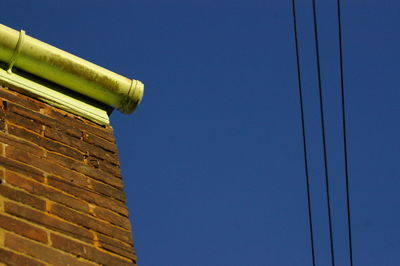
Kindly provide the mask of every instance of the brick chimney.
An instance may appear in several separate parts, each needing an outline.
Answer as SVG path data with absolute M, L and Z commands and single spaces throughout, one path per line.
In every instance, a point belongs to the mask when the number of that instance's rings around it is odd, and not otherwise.
M 136 265 L 136 256 L 133 246 L 132 234 L 126 202 L 117 149 L 112 127 L 108 125 L 107 114 L 112 108 L 125 109 L 101 100 L 101 92 L 90 90 L 94 97 L 62 83 L 64 82 L 45 77 L 47 71 L 32 74 L 17 60 L 13 62 L 6 62 L 5 67 L 0 70 L 0 264 L 15 265 Z M 19 47 L 23 33 L 18 33 L 15 50 L 24 54 L 24 47 Z M 131 109 L 139 103 L 140 99 L 133 102 L 125 99 L 120 104 L 131 104 Z M 70 72 L 78 78 L 88 72 L 77 72 L 72 67 Z M 66 72 L 67 68 L 52 62 L 52 66 Z M 45 96 L 53 92 L 59 96 L 51 98 Z M 91 80 L 97 87 L 100 81 Z M 6 73 L 7 66 L 13 69 Z M 0 47 L 2 34 L 0 26 Z M 111 91 L 110 95 L 116 90 L 105 88 Z M 87 81 L 91 79 L 83 76 Z

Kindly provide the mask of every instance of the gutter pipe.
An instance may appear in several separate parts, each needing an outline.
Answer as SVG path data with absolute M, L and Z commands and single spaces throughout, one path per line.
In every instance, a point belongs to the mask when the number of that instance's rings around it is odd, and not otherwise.
M 10 74 L 14 66 L 29 73 L 50 81 L 112 107 L 118 109 L 124 113 L 131 113 L 140 102 L 143 96 L 144 86 L 140 81 L 127 78 L 92 63 L 34 38 L 25 34 L 25 30 L 17 31 L 1 24 L 0 25 L 0 61 L 4 62 L 8 64 L 8 71 Z

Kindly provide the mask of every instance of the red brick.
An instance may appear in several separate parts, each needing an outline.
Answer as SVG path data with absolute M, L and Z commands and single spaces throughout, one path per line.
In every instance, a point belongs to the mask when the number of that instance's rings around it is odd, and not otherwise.
M 137 257 L 132 246 L 109 237 L 108 236 L 97 233 L 97 237 L 99 241 L 100 247 L 105 250 L 112 252 L 121 256 L 129 258 L 135 261 L 137 261 Z
M 44 181 L 44 177 L 43 172 L 29 166 L 7 158 L 3 157 L 0 156 L 0 166 L 3 166 L 5 169 L 20 173 L 33 178 L 37 180 L 42 182 Z
M 49 140 L 38 135 L 25 130 L 24 129 L 9 125 L 8 130 L 9 133 L 34 143 L 51 151 L 54 151 L 65 155 L 79 160 L 83 160 L 84 157 L 82 153 L 77 150 L 62 144 Z
M 81 200 L 72 197 L 58 190 L 28 179 L 22 177 L 16 174 L 11 172 L 7 172 L 5 178 L 7 183 L 12 184 L 10 185 L 16 186 L 32 194 L 44 197 L 50 200 L 63 204 L 72 208 L 76 210 L 85 212 L 89 212 L 89 208 L 87 203 Z
M 126 207 L 124 203 L 109 198 L 80 187 L 67 183 L 64 181 L 52 176 L 48 176 L 48 183 L 49 185 L 59 189 L 77 197 L 91 203 L 107 208 L 109 208 L 125 216 L 128 216 L 128 212 Z
M 109 222 L 116 225 L 126 229 L 130 231 L 131 227 L 130 222 L 128 218 L 117 214 L 110 210 L 101 207 L 97 207 L 93 210 L 95 217 L 96 217 Z
M 8 111 L 15 113 L 19 115 L 35 121 L 39 123 L 39 124 L 51 126 L 57 124 L 57 121 L 51 118 L 49 118 L 34 110 L 16 105 L 10 102 L 7 106 Z
M 108 141 L 102 138 L 101 138 L 89 133 L 84 133 L 83 135 L 83 139 L 84 141 L 97 146 L 105 150 L 113 153 L 117 153 L 117 149 L 115 143 L 113 142 Z
M 84 171 L 83 169 L 82 172 L 94 179 L 101 181 L 115 187 L 119 189 L 121 189 L 124 187 L 123 182 L 120 178 L 117 178 L 108 173 L 105 172 L 98 169 L 96 169 L 88 170 L 87 167 Z
M 108 126 L 100 126 L 88 120 L 43 103 L 17 92 L 0 88 L 0 197 L 6 198 L 2 203 L 4 212 L 0 211 L 0 225 L 4 230 L 6 249 L 10 252 L 17 252 L 7 256 L 13 259 L 13 254 L 33 261 L 22 262 L 18 260 L 17 265 L 34 265 L 35 262 L 54 265 L 99 265 L 135 265 L 137 256 L 134 252 L 125 194 L 119 166 L 119 158 L 112 127 Z M 52 242 L 46 238 L 51 234 Z
M 57 231 L 70 236 L 81 240 L 92 244 L 93 237 L 92 233 L 85 229 L 70 223 L 48 215 L 48 214 L 30 209 L 10 202 L 5 202 L 4 206 L 6 213 L 7 213 L 45 227 L 52 230 Z
M 110 162 L 115 164 L 119 164 L 119 161 L 118 154 L 114 154 L 110 152 L 105 151 L 102 149 L 93 145 L 92 145 L 88 153 L 90 155 Z
M 84 153 L 91 154 L 96 157 L 116 163 L 118 162 L 118 158 L 116 154 L 106 151 L 101 148 L 94 145 L 88 144 L 88 143 L 73 137 L 69 136 L 58 130 L 55 130 L 51 128 L 46 128 L 44 133 L 46 137 L 60 142 L 64 144 L 79 150 Z
M 40 134 L 43 130 L 43 128 L 41 124 L 35 122 L 34 120 L 24 117 L 12 112 L 6 112 L 5 119 L 10 123 L 18 125 L 35 132 Z
M 63 250 L 67 252 L 104 265 L 136 265 L 132 261 L 126 260 L 109 254 L 101 251 L 91 246 L 89 246 L 55 234 L 51 234 L 52 246 L 59 249 Z
M 69 157 L 67 157 L 61 154 L 55 153 L 50 151 L 46 153 L 46 159 L 50 161 L 54 162 L 65 167 L 71 168 L 72 170 L 71 165 L 76 164 L 83 164 L 83 162 L 82 161 L 78 161 Z
M 88 262 L 83 261 L 74 256 L 66 254 L 59 251 L 46 246 L 42 245 L 21 237 L 7 233 L 5 235 L 5 246 L 16 251 L 21 252 L 38 259 L 53 265 L 65 265 L 84 266 L 95 265 L 95 264 Z
M 55 129 L 48 127 L 46 127 L 44 132 L 44 136 L 51 139 L 58 141 L 72 147 L 82 150 L 86 150 L 85 143 L 81 140 L 80 139 L 73 136 L 68 135 L 65 131 L 61 131 L 60 129 Z
M 37 145 L 22 139 L 17 138 L 11 135 L 10 135 L 0 132 L 0 143 L 2 143 L 18 148 L 22 150 L 28 151 L 33 154 L 40 156 L 42 156 L 45 154 L 44 150 L 40 148 Z
M 83 163 L 69 158 L 56 153 L 48 152 L 46 156 L 47 159 L 58 164 L 76 171 L 97 180 L 99 180 L 112 186 L 122 190 L 123 186 L 124 186 L 122 180 L 114 177 L 107 173 L 88 165 L 84 164 Z
M 8 108 L 10 112 L 15 113 L 30 120 L 34 121 L 41 125 L 44 125 L 52 127 L 56 129 L 61 130 L 66 134 L 77 138 L 81 138 L 82 134 L 82 133 L 79 129 L 69 126 L 67 126 L 60 122 L 42 114 L 33 111 L 10 103 L 9 105 L 8 103 Z
M 58 204 L 52 204 L 50 209 L 50 213 L 54 214 L 64 219 L 87 228 L 93 229 L 93 230 L 104 234 L 128 243 L 132 243 L 131 232 L 114 226 L 105 222 L 103 222 L 90 216 L 83 214 L 63 206 Z
M 83 120 L 79 120 L 67 113 L 60 110 L 56 110 L 52 108 L 48 108 L 44 110 L 46 115 L 55 119 L 61 123 L 62 123 L 76 127 L 101 137 L 105 139 L 110 141 L 114 141 L 114 137 L 113 135 L 112 128 L 109 126 L 105 128 L 96 124 L 92 123 L 89 120 L 88 123 L 84 123 Z
M 95 191 L 107 196 L 114 198 L 122 202 L 124 202 L 126 201 L 126 197 L 124 192 L 122 189 L 118 189 L 111 186 L 98 181 L 92 180 L 91 182 L 92 186 Z
M 6 155 L 7 157 L 27 164 L 32 165 L 47 173 L 56 175 L 75 184 L 85 187 L 90 187 L 86 177 L 83 175 L 60 166 L 54 163 L 49 162 L 45 159 L 34 155 L 9 145 L 6 149 Z
M 73 170 L 91 177 L 94 179 L 101 181 L 117 188 L 123 189 L 123 183 L 121 179 L 113 177 L 108 173 L 89 165 L 86 165 L 83 163 L 69 158 L 55 153 L 51 152 L 47 153 L 47 159 L 55 162 L 63 166 L 68 167 Z
M 21 221 L 11 217 L 0 214 L 0 227 L 4 229 L 26 237 L 43 243 L 48 243 L 47 233 L 44 230 Z
M 0 132 L 5 132 L 6 130 L 6 125 L 5 118 L 0 118 Z
M 106 172 L 110 173 L 114 176 L 120 178 L 122 178 L 121 174 L 121 170 L 119 165 L 117 165 L 110 163 L 106 161 L 103 161 L 99 163 L 99 165 L 100 169 Z
M 40 262 L 15 253 L 11 251 L 0 248 L 0 262 L 4 263 L 8 263 L 5 265 L 14 266 L 19 266 L 23 265 L 30 266 L 44 266 L 46 265 Z
M 85 160 L 86 163 L 92 167 L 96 169 L 99 169 L 100 167 L 100 162 L 103 162 L 104 160 L 91 156 L 87 156 L 87 158 Z
M 2 98 L 8 101 L 25 107 L 35 111 L 39 111 L 42 104 L 34 100 L 32 100 L 28 97 L 26 97 L 18 93 L 12 91 L 3 87 L 0 87 L 0 98 Z
M 24 204 L 28 205 L 40 210 L 45 210 L 46 206 L 46 202 L 43 200 L 39 198 L 22 191 L 15 189 L 14 189 L 3 184 L 1 185 L 0 186 L 0 195 L 9 199 L 20 202 Z

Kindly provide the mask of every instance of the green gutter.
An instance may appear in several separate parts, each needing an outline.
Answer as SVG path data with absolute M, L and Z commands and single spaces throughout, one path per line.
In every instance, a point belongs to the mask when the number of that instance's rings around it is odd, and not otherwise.
M 92 99 L 108 106 L 119 109 L 122 113 L 131 113 L 141 101 L 143 94 L 144 86 L 140 81 L 129 79 L 57 48 L 26 35 L 24 31 L 19 32 L 10 28 L 0 24 L 0 61 L 6 63 L 8 67 L 8 77 L 1 70 L 0 79 L 4 80 L 8 78 L 10 80 L 19 79 L 17 83 L 23 80 L 17 73 L 13 73 L 12 68 L 14 67 L 56 84 Z M 57 99 L 52 99 L 51 102 L 57 102 Z M 60 99 L 62 103 L 66 99 Z M 44 88 L 35 88 L 40 90 Z

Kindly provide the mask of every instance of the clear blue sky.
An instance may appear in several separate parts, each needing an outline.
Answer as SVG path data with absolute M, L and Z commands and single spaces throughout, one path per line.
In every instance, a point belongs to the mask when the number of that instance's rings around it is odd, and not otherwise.
M 256 265 L 309 266 L 311 262 L 297 84 L 290 0 L 252 0 L 88 1 L 1 1 L 1 23 L 17 29 L 25 29 L 28 34 L 124 75 L 141 80 L 145 83 L 145 97 L 139 109 L 131 117 L 116 113 L 111 116 L 118 143 L 139 261 L 141 266 L 195 266 Z M 400 51 L 400 2 L 393 0 L 343 0 L 343 30 L 345 81 L 347 97 L 350 176 L 355 266 L 400 265 L 400 165 L 399 161 L 400 141 L 400 77 L 399 73 Z M 320 39 L 322 78 L 326 109 L 328 152 L 332 191 L 334 237 L 337 265 L 348 265 L 339 89 L 336 0 L 317 0 Z M 311 0 L 300 0 L 298 4 L 300 44 L 305 95 L 307 135 L 309 139 L 310 167 L 318 265 L 330 265 L 327 217 L 323 178 L 321 134 L 319 120 L 314 45 L 312 31 Z

